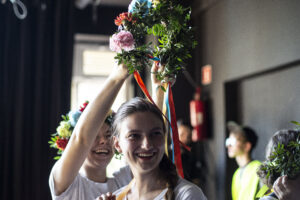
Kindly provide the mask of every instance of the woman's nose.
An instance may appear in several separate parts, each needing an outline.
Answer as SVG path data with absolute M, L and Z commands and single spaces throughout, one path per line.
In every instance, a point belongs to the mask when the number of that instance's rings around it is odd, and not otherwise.
M 111 140 L 103 136 L 101 138 L 100 136 L 98 143 L 101 144 L 105 144 L 109 142 Z
M 150 149 L 152 147 L 152 143 L 150 138 L 145 136 L 143 139 L 142 144 L 142 148 L 146 149 Z

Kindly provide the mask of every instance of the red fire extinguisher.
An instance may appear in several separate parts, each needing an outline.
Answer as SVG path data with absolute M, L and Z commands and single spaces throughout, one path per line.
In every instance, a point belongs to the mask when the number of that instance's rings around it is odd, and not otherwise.
M 190 101 L 190 114 L 191 124 L 193 128 L 192 139 L 194 142 L 201 141 L 207 138 L 207 134 L 205 128 L 206 130 L 205 123 L 205 111 L 204 102 L 200 100 L 201 93 L 201 89 L 202 88 L 198 87 L 194 95 L 194 100 Z

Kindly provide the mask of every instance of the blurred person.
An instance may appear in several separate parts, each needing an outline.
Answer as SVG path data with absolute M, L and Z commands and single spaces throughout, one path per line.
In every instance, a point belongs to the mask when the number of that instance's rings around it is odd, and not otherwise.
M 266 160 L 259 169 L 257 173 L 261 179 L 264 184 L 268 186 L 270 194 L 269 194 L 259 199 L 262 200 L 300 200 L 300 176 L 299 163 L 298 159 L 300 154 L 300 130 L 278 130 L 272 137 L 269 141 L 266 150 Z M 278 169 L 282 167 L 281 172 L 277 172 L 274 170 L 271 171 L 274 167 Z M 280 147 L 280 152 L 276 151 L 279 145 L 284 145 Z M 292 166 L 295 165 L 295 167 L 289 167 L 288 171 L 285 166 Z M 290 174 L 288 175 L 286 174 L 282 175 L 282 172 Z M 283 160 L 279 157 L 285 157 Z M 288 163 L 290 162 L 298 162 L 296 163 Z
M 252 159 L 251 154 L 256 145 L 258 138 L 255 132 L 249 127 L 241 126 L 234 122 L 232 121 L 227 123 L 227 127 L 229 131 L 229 138 L 226 139 L 226 144 L 228 156 L 235 159 L 239 167 L 235 172 L 232 179 L 232 200 L 251 200 L 255 199 L 257 192 L 259 191 L 260 185 L 259 177 L 257 176 L 256 172 L 261 163 L 260 161 Z
M 129 76 L 127 66 L 122 64 L 115 67 L 109 76 L 93 101 L 87 105 L 77 122 L 66 147 L 61 157 L 54 165 L 51 171 L 49 179 L 49 183 L 52 199 L 72 200 L 74 199 L 79 200 L 94 199 L 103 193 L 112 192 L 128 184 L 132 178 L 132 174 L 128 166 L 123 167 L 118 171 L 114 173 L 112 178 L 106 177 L 106 172 L 107 166 L 110 162 L 114 154 L 115 150 L 113 146 L 112 136 L 111 130 L 112 116 L 109 115 L 112 104 L 124 82 Z M 159 103 L 163 101 L 159 98 L 163 98 L 163 91 L 158 90 L 153 94 L 155 103 Z M 152 75 L 152 87 L 158 87 L 161 83 Z M 152 71 L 153 73 L 157 72 L 161 67 L 153 64 Z M 107 120 L 108 116 L 111 120 Z
M 207 171 L 205 163 L 205 159 L 204 150 L 200 147 L 202 147 L 200 143 L 201 142 L 196 143 L 192 142 L 192 128 L 190 124 L 182 119 L 179 119 L 177 123 L 178 128 L 179 140 L 185 145 L 191 148 L 190 151 L 185 148 L 181 145 L 181 156 L 184 175 L 184 178 L 190 181 L 199 186 L 203 189 L 205 185 L 205 174 Z

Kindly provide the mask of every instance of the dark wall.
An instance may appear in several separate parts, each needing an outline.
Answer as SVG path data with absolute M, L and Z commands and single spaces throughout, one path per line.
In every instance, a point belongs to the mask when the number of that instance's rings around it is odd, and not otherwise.
M 199 29 L 198 36 L 200 45 L 198 47 L 195 67 L 198 73 L 197 76 L 201 76 L 199 66 L 206 64 L 211 64 L 213 68 L 213 83 L 205 88 L 207 90 L 212 101 L 213 133 L 214 137 L 207 143 L 212 152 L 208 157 L 211 158 L 209 164 L 213 174 L 215 174 L 215 178 L 210 179 L 210 189 L 207 194 L 208 198 L 222 200 L 229 192 L 225 183 L 226 176 L 230 178 L 232 174 L 226 174 L 226 155 L 224 141 L 226 134 L 225 124 L 227 115 L 226 111 L 225 96 L 225 83 L 235 80 L 241 80 L 245 77 L 275 69 L 279 67 L 288 68 L 289 63 L 297 62 L 300 58 L 300 27 L 298 22 L 299 16 L 300 2 L 296 0 L 289 0 L 285 1 L 275 0 L 232 0 L 228 1 L 222 0 L 203 0 L 201 3 L 197 2 L 194 7 L 194 18 Z M 265 78 L 249 79 L 245 82 L 243 82 L 240 89 L 248 92 L 251 91 L 252 97 L 242 96 L 243 105 L 249 105 L 249 101 L 253 107 L 237 107 L 243 109 L 239 115 L 241 122 L 249 122 L 254 128 L 261 132 L 274 130 L 280 128 L 285 128 L 289 126 L 290 117 L 300 116 L 300 112 L 293 109 L 292 102 L 284 100 L 272 101 L 267 101 L 262 98 L 257 98 L 258 103 L 255 103 L 255 98 L 254 94 L 265 94 L 267 98 L 273 92 L 269 90 L 284 89 L 288 95 L 296 91 L 294 95 L 299 96 L 299 91 L 295 90 L 295 86 L 296 82 L 287 81 L 299 72 L 299 67 L 292 68 L 293 72 L 277 71 L 273 78 Z M 274 116 L 277 110 L 283 110 L 287 112 L 293 111 L 293 115 L 287 116 L 286 114 L 282 115 Z M 269 81 L 278 79 L 280 86 Z M 271 130 L 261 129 L 265 126 L 269 125 Z M 260 122 L 259 123 L 249 120 L 254 119 Z M 263 87 L 256 87 L 258 83 Z M 263 158 L 260 154 L 258 158 Z
M 96 9 L 97 12 L 95 16 L 94 13 L 93 8 L 91 5 L 82 10 L 78 9 L 75 9 L 74 15 L 74 32 L 77 33 L 93 34 L 104 35 L 111 35 L 117 30 L 117 26 L 114 24 L 114 20 L 119 14 L 123 12 L 127 12 L 128 7 L 114 7 L 102 5 L 100 4 Z

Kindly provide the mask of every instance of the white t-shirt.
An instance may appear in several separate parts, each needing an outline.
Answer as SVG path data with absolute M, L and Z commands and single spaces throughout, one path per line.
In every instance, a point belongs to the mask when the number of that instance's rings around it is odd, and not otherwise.
M 177 185 L 174 190 L 175 200 L 207 200 L 205 196 L 200 188 L 194 184 L 184 179 L 179 178 Z M 153 199 L 155 200 L 164 200 L 165 195 L 168 189 L 166 187 L 160 194 Z M 113 193 L 114 195 L 118 196 L 123 190 L 126 186 L 118 190 Z M 122 199 L 125 200 L 126 198 Z
M 115 191 L 120 188 L 127 185 L 131 180 L 132 178 L 131 171 L 129 167 L 130 166 L 125 166 L 118 171 L 113 174 L 114 178 L 108 178 L 106 183 L 101 183 L 95 182 L 82 175 L 79 172 L 78 174 L 73 182 L 61 195 L 57 196 L 55 195 L 54 188 L 54 183 L 53 174 L 51 171 L 49 179 L 49 185 L 52 197 L 53 200 L 92 200 L 104 193 L 111 192 Z
M 270 196 L 265 196 L 263 197 L 262 197 L 258 200 L 279 200 L 277 198 Z

